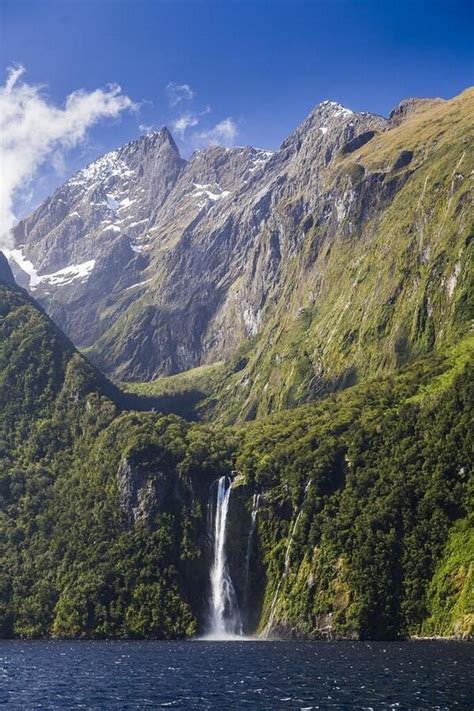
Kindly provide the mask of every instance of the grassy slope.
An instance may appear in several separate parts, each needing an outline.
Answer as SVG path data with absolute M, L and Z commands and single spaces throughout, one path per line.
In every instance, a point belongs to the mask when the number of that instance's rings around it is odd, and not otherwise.
M 313 229 L 299 261 L 294 266 L 279 307 L 260 335 L 243 370 L 228 377 L 218 395 L 217 413 L 230 420 L 258 416 L 306 401 L 322 393 L 380 373 L 389 372 L 434 349 L 446 347 L 468 331 L 472 317 L 472 214 L 470 210 L 471 173 L 473 168 L 471 115 L 474 111 L 474 90 L 468 90 L 453 100 L 415 112 L 399 126 L 378 136 L 354 154 L 340 158 L 326 187 L 328 193 L 336 187 L 348 203 L 354 196 L 362 205 L 378 193 L 373 179 L 382 180 L 388 192 L 401 184 L 393 199 L 381 210 L 373 206 L 355 227 L 343 223 L 334 239 L 328 240 L 323 227 Z M 402 150 L 413 150 L 413 161 L 403 169 L 393 168 Z M 307 255 L 317 243 L 319 252 L 314 265 L 308 265 Z
M 225 364 L 222 362 L 212 364 L 199 366 L 193 369 L 174 375 L 160 378 L 154 381 L 142 382 L 122 382 L 118 383 L 119 387 L 125 392 L 148 397 L 169 397 L 176 396 L 185 399 L 193 393 L 198 393 L 201 399 L 207 397 L 212 393 L 216 384 L 225 370 Z

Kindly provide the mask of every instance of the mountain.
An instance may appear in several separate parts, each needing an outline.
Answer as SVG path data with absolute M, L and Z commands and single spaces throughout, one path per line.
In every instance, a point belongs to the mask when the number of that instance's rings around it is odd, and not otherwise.
M 471 150 L 474 89 L 451 100 L 405 100 L 387 118 L 354 113 L 333 102 L 322 102 L 277 150 L 210 147 L 183 161 L 166 128 L 110 153 L 78 173 L 15 229 L 15 245 L 0 262 L 0 637 L 178 638 L 211 631 L 306 639 L 397 639 L 413 636 L 473 637 L 472 415 L 473 401 Z M 136 382 L 112 385 L 107 376 Z
M 19 285 L 27 286 L 33 295 L 42 302 L 59 325 L 80 345 L 87 345 L 101 333 L 99 319 L 102 311 L 107 312 L 109 295 L 119 288 L 126 299 L 127 290 L 140 276 L 147 263 L 147 258 L 141 256 L 140 238 L 145 234 L 150 215 L 164 203 L 184 164 L 168 131 L 163 130 L 102 157 L 81 171 L 41 205 L 31 218 L 19 224 L 15 232 L 15 242 L 23 246 L 8 253 Z
M 228 361 L 221 387 L 212 395 L 216 408 L 226 419 L 247 419 L 300 403 L 380 373 L 388 373 L 419 356 L 452 343 L 469 329 L 472 233 L 469 194 L 472 154 L 469 150 L 474 93 L 471 88 L 452 100 L 406 100 L 386 119 L 366 113 L 354 113 L 331 101 L 321 103 L 275 153 L 251 148 L 208 148 L 183 161 L 166 128 L 106 155 L 72 178 L 15 229 L 15 249 L 8 254 L 20 284 L 28 280 L 19 267 L 30 273 L 28 288 L 69 336 L 106 373 L 120 380 L 147 381 L 202 365 Z
M 229 578 L 222 590 L 234 590 L 234 604 L 245 632 L 299 638 L 392 639 L 412 634 L 472 637 L 472 506 L 469 499 L 472 416 L 472 339 L 464 339 L 444 354 L 422 359 L 398 374 L 352 388 L 300 408 L 232 428 L 188 423 L 175 415 L 122 410 L 116 391 L 84 358 L 23 289 L 13 284 L 6 269 L 0 279 L 0 539 L 0 636 L 5 637 L 102 637 L 177 638 L 208 630 L 213 590 L 211 583 L 213 517 L 218 480 L 231 481 L 222 544 Z

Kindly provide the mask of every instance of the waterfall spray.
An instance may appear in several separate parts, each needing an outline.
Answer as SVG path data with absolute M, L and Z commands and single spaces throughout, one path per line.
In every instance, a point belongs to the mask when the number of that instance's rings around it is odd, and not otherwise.
M 241 619 L 235 591 L 227 565 L 225 545 L 227 517 L 231 492 L 231 478 L 223 476 L 211 488 L 208 509 L 208 524 L 213 546 L 213 560 L 211 568 L 210 632 L 211 637 L 220 638 L 233 635 L 242 635 Z

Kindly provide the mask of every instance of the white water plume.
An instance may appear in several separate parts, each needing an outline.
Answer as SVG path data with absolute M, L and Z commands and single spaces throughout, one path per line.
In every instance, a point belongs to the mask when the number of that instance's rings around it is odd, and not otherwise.
M 208 523 L 213 545 L 213 560 L 211 568 L 211 589 L 209 634 L 206 639 L 226 639 L 242 635 L 242 629 L 241 618 L 235 590 L 228 568 L 225 548 L 227 519 L 231 489 L 231 479 L 223 475 L 211 488 L 208 509 Z

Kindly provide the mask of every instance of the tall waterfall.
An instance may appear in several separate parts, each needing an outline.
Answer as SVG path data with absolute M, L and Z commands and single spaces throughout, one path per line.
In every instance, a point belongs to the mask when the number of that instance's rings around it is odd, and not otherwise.
M 210 636 L 218 638 L 242 634 L 241 618 L 236 595 L 227 564 L 225 547 L 227 518 L 231 491 L 231 478 L 223 476 L 211 487 L 208 508 L 208 524 L 213 546 L 213 560 L 211 568 Z

